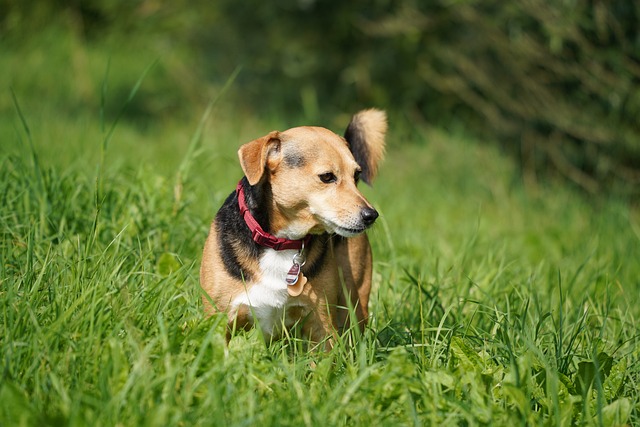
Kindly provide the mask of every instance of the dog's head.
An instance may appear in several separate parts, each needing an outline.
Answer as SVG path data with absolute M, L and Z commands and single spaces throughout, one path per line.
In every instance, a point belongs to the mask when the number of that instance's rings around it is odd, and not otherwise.
M 299 239 L 310 233 L 336 233 L 345 237 L 351 237 L 367 229 L 378 218 L 378 213 L 368 202 L 356 187 L 360 178 L 370 185 L 376 175 L 378 165 L 384 154 L 384 138 L 387 128 L 386 114 L 378 110 L 365 110 L 353 116 L 343 138 L 324 128 L 318 127 L 296 127 L 283 132 L 274 131 L 263 137 L 243 145 L 238 152 L 242 168 L 250 185 L 269 185 L 271 197 L 271 228 L 276 236 Z

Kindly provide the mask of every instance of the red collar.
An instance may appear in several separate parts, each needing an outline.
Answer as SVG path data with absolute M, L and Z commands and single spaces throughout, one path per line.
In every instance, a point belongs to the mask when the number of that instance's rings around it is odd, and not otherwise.
M 252 234 L 252 238 L 257 244 L 277 250 L 282 250 L 293 249 L 300 250 L 307 244 L 310 239 L 311 235 L 307 235 L 304 239 L 296 240 L 292 240 L 284 238 L 279 238 L 269 233 L 265 232 L 250 212 L 247 206 L 242 181 L 240 181 L 236 189 L 240 211 L 240 213 Z

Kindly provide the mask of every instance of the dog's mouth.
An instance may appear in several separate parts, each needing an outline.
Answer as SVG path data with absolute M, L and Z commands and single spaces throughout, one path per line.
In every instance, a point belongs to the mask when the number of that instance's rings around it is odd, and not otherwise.
M 357 229 L 349 228 L 338 227 L 335 231 L 335 233 L 343 237 L 353 237 L 363 232 L 368 228 L 366 227 Z
M 353 227 L 347 227 L 339 225 L 332 221 L 324 220 L 323 222 L 327 232 L 337 234 L 343 237 L 352 237 L 362 233 L 369 227 L 364 225 Z

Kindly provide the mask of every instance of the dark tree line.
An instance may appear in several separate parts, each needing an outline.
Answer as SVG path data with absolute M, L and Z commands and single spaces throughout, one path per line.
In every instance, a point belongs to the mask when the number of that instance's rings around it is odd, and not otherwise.
M 222 82 L 238 65 L 243 68 L 234 88 L 239 103 L 258 112 L 298 113 L 302 109 L 309 115 L 347 111 L 373 105 L 440 125 L 459 123 L 486 139 L 498 142 L 520 160 L 526 178 L 534 180 L 538 173 L 558 172 L 590 192 L 617 190 L 640 195 L 640 9 L 640 3 L 626 0 L 524 0 L 516 2 L 459 0 L 406 1 L 378 0 L 363 1 L 307 0 L 269 2 L 252 0 L 135 0 L 116 2 L 106 0 L 38 1 L 0 0 L 3 32 L 20 21 L 33 25 L 62 10 L 71 11 L 82 23 L 82 30 L 88 39 L 99 37 L 106 31 L 145 32 L 190 47 L 202 66 L 202 76 Z

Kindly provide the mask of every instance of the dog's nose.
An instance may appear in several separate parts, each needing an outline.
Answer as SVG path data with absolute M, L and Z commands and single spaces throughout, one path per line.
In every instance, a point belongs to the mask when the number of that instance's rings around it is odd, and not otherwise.
M 369 226 L 374 223 L 378 216 L 379 216 L 378 212 L 375 209 L 367 207 L 361 210 L 361 217 L 366 226 Z

